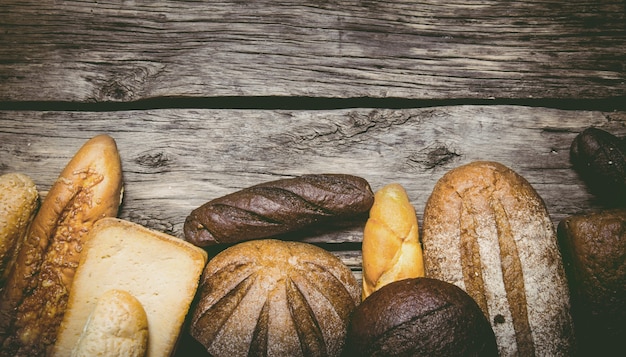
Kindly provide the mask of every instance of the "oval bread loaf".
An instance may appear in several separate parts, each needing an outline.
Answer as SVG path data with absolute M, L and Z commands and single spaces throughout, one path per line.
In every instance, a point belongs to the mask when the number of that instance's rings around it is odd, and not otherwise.
M 148 321 L 146 313 L 142 305 L 135 297 L 125 290 L 112 289 L 106 292 L 100 297 L 88 319 L 84 329 L 75 347 L 72 351 L 71 357 L 113 356 L 142 357 L 146 355 L 148 336 Z
M 26 175 L 19 173 L 8 173 L 0 176 L 0 290 L 1 290 L 7 277 L 9 272 L 15 261 L 17 254 L 21 247 L 29 226 L 39 206 L 39 194 L 35 184 L 31 178 Z
M 364 299 L 383 286 L 397 280 L 420 277 L 424 276 L 424 268 L 422 250 L 419 240 L 417 216 L 403 187 L 398 184 L 388 184 L 376 192 L 373 205 L 370 211 L 370 215 L 365 225 L 362 243 L 363 286 L 362 299 Z
M 244 242 L 234 245 L 221 252 L 209 261 L 204 271 L 199 290 L 199 299 L 192 316 L 190 333 L 197 341 L 203 344 L 211 356 L 339 356 L 342 351 L 350 314 L 360 301 L 360 287 L 350 269 L 338 258 L 322 248 L 307 243 L 269 239 Z
M 476 301 L 490 321 L 496 336 L 501 356 L 571 356 L 573 347 L 573 334 L 568 287 L 556 238 L 556 232 L 542 199 L 525 179 L 512 170 L 499 163 L 478 161 L 450 170 L 437 182 L 425 207 L 422 239 L 424 250 L 426 276 L 450 282 L 464 289 Z
M 373 193 L 367 181 L 357 176 L 338 174 L 321 174 L 317 175 L 305 175 L 289 179 L 277 180 L 256 185 L 210 201 L 192 211 L 186 219 L 184 226 L 184 235 L 186 240 L 198 246 L 207 246 L 220 243 L 234 243 L 252 239 L 267 238 L 295 231 L 316 224 L 322 224 L 334 221 L 351 219 L 367 213 L 373 202 Z

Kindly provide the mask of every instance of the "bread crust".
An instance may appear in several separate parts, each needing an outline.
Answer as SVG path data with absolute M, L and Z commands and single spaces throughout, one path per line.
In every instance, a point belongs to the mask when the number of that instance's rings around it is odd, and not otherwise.
M 573 350 L 573 329 L 571 320 L 569 295 L 561 257 L 556 240 L 556 232 L 542 199 L 525 179 L 504 165 L 494 162 L 479 161 L 464 165 L 448 172 L 437 182 L 425 207 L 422 239 L 424 248 L 426 276 L 450 282 L 466 290 L 477 302 L 490 321 L 496 335 L 501 356 L 535 355 L 570 356 Z
M 0 292 L 2 291 L 5 282 L 26 236 L 27 230 L 34 217 L 39 205 L 39 194 L 36 186 L 34 182 L 29 176 L 19 173 L 8 173 L 0 176 Z
M 362 299 L 364 299 L 383 286 L 394 281 L 409 278 L 424 277 L 424 267 L 422 249 L 419 241 L 418 224 L 416 213 L 410 202 L 406 192 L 400 184 L 393 183 L 385 186 L 376 192 L 373 205 L 364 229 L 362 245 L 363 286 Z
M 253 239 L 270 238 L 296 231 L 314 224 L 323 224 L 340 220 L 353 219 L 362 215 L 364 219 L 373 202 L 373 192 L 365 179 L 356 176 L 340 174 L 315 174 L 261 183 L 212 200 L 193 210 L 186 219 L 184 226 L 185 239 L 198 246 L 207 246 L 222 243 L 235 243 Z
M 54 342 L 66 306 L 68 294 L 87 234 L 95 222 L 103 217 L 117 215 L 122 193 L 122 175 L 121 162 L 114 139 L 107 135 L 98 135 L 85 142 L 62 171 L 43 201 L 39 210 L 33 221 L 23 246 L 9 275 L 0 304 L 0 341 L 2 345 L 2 355 L 43 355 Z
M 148 336 L 148 319 L 142 304 L 135 297 L 125 290 L 112 289 L 102 294 L 95 306 L 75 347 L 72 351 L 71 357 L 113 356 L 142 357 L 146 355 Z
M 306 243 L 264 239 L 240 243 L 223 251 L 210 260 L 204 271 L 199 290 L 199 301 L 192 314 L 191 335 L 202 344 L 213 357 L 257 355 L 286 356 L 339 356 L 342 350 L 350 314 L 360 301 L 360 288 L 352 272 L 336 257 L 324 249 Z

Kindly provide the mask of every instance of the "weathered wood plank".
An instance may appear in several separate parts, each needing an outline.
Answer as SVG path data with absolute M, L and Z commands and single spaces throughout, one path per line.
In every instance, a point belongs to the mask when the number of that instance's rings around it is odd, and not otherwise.
M 512 2 L 495 0 L 457 1 L 410 0 L 400 1 L 174 1 L 124 2 L 102 0 L 96 1 L 1 1 L 0 10 L 0 101 L 67 101 L 71 102 L 134 101 L 148 98 L 173 97 L 267 96 L 409 98 L 427 99 L 464 98 L 598 98 L 621 97 L 626 94 L 626 10 L 623 0 L 566 0 Z
M 183 221 L 191 210 L 211 199 L 260 182 L 309 173 L 340 172 L 363 176 L 376 191 L 387 183 L 398 182 L 405 187 L 416 209 L 421 224 L 424 206 L 436 181 L 449 169 L 474 160 L 495 160 L 509 166 L 528 179 L 544 199 L 555 224 L 565 216 L 598 207 L 569 164 L 569 147 L 576 134 L 590 126 L 601 127 L 617 135 L 626 135 L 626 112 L 571 111 L 517 106 L 456 106 L 400 110 L 363 109 L 322 111 L 250 110 L 169 110 L 106 112 L 68 112 L 0 111 L 0 173 L 22 172 L 32 176 L 44 196 L 65 165 L 84 141 L 100 133 L 107 133 L 115 138 L 123 161 L 125 196 L 120 217 L 181 237 Z M 303 237 L 308 242 L 325 245 L 360 274 L 360 243 L 362 236 L 362 222 L 326 232 L 315 232 Z

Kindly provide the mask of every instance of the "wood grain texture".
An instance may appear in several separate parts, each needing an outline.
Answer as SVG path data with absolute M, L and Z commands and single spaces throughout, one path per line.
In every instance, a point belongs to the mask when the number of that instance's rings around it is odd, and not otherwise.
M 100 133 L 107 133 L 115 138 L 122 159 L 125 193 L 120 217 L 181 238 L 184 219 L 192 210 L 209 200 L 261 182 L 309 173 L 348 173 L 366 178 L 375 191 L 392 181 L 402 184 L 417 212 L 420 225 L 425 204 L 437 180 L 451 168 L 476 160 L 493 160 L 505 164 L 526 178 L 545 201 L 555 225 L 567 215 L 597 208 L 597 204 L 569 164 L 569 146 L 576 135 L 588 126 L 596 126 L 621 136 L 626 135 L 626 112 L 571 111 L 517 106 L 455 106 L 405 110 L 351 109 L 325 111 L 249 110 L 194 110 L 176 109 L 147 111 L 79 112 L 0 111 L 0 173 L 21 172 L 31 176 L 44 196 L 74 153 L 86 140 Z M 329 231 L 310 232 L 302 237 L 305 241 L 321 245 L 337 254 L 360 276 L 360 246 L 364 221 Z
M 623 97 L 626 93 L 626 3 L 621 0 L 529 1 L 519 2 L 492 0 L 465 1 L 406 0 L 402 1 L 179 1 L 27 1 L 0 2 L 0 101 L 124 102 L 166 97 L 272 96 L 346 98 L 350 97 L 439 99 L 456 98 L 600 98 Z

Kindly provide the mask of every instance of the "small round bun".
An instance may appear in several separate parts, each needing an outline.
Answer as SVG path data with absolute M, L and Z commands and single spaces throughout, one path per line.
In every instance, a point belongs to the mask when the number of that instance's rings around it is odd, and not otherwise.
M 347 334 L 346 356 L 498 356 L 498 351 L 494 333 L 488 321 L 476 303 L 466 292 L 454 285 L 437 279 L 420 277 L 396 281 L 382 287 L 367 298 L 354 310 Z

